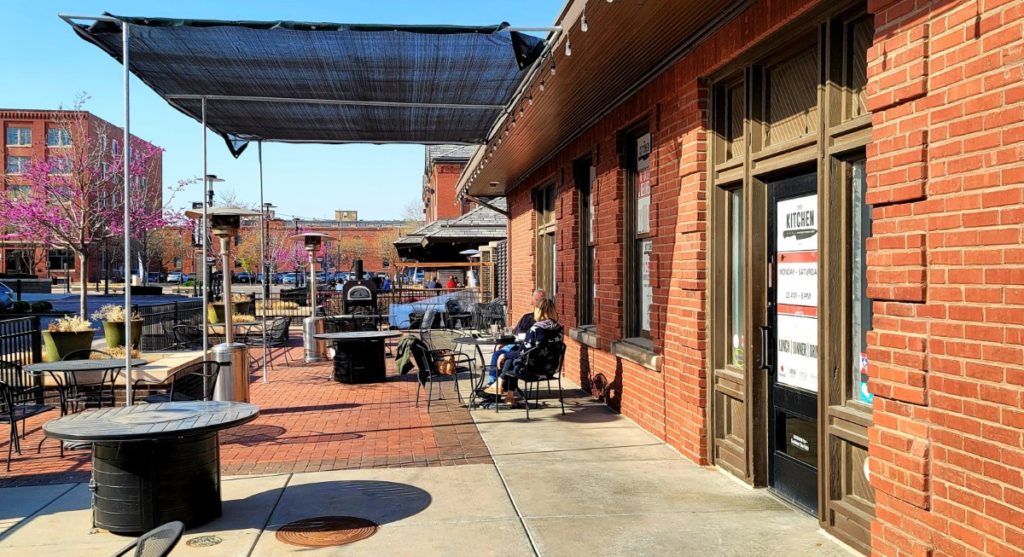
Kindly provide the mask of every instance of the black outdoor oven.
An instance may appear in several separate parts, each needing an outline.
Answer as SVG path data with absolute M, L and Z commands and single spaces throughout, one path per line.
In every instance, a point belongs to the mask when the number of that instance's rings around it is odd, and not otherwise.
M 363 264 L 361 259 L 354 260 L 353 271 L 354 278 L 344 282 L 342 291 L 343 301 L 343 313 L 348 314 L 377 314 L 377 284 L 372 280 L 363 278 Z

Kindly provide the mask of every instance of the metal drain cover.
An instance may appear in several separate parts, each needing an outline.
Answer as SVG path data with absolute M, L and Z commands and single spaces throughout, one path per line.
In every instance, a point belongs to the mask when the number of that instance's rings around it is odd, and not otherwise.
M 294 521 L 283 526 L 276 532 L 276 538 L 280 541 L 288 544 L 307 547 L 324 547 L 346 545 L 369 537 L 377 533 L 378 525 L 374 522 L 365 518 L 346 516 L 322 516 Z
M 193 547 L 211 547 L 219 544 L 223 541 L 220 537 L 213 535 L 200 535 L 192 538 L 186 541 L 186 545 Z

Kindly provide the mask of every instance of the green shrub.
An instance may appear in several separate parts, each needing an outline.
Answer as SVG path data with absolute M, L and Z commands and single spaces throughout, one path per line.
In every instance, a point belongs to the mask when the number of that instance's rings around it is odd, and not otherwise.
M 53 307 L 51 303 L 47 301 L 38 301 L 31 304 L 31 311 L 34 313 L 40 313 L 52 311 Z
M 14 302 L 12 309 L 13 313 L 26 313 L 29 311 L 31 306 L 27 301 L 18 301 Z

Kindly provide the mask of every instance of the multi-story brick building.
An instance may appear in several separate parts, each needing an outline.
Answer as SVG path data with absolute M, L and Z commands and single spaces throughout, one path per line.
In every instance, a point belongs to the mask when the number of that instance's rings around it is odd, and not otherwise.
M 32 162 L 62 157 L 73 149 L 77 142 L 90 141 L 89 156 L 106 157 L 108 162 L 100 163 L 112 173 L 120 171 L 112 163 L 122 148 L 124 130 L 88 112 L 20 109 L 0 109 L 0 128 L 4 133 L 4 140 L 0 148 L 0 157 L 4 162 L 3 191 L 7 194 L 30 187 L 25 175 Z M 25 241 L 0 241 L 0 274 L 29 275 L 78 278 L 77 259 L 59 246 L 43 246 Z M 154 211 L 160 210 L 163 204 L 162 171 L 162 153 L 157 150 L 149 159 L 148 171 L 136 180 L 135 187 L 144 188 L 146 201 Z M 102 275 L 104 266 L 103 253 L 117 253 L 116 245 L 107 250 L 97 245 L 89 263 L 88 279 L 92 281 L 98 280 Z M 80 133 L 88 133 L 89 139 L 75 137 Z M 112 190 L 110 195 L 121 195 Z M 134 140 L 144 141 L 133 136 Z
M 1024 2 L 1017 0 L 734 1 L 592 2 L 569 1 L 558 20 L 564 31 L 545 70 L 535 75 L 494 141 L 477 151 L 460 183 L 472 195 L 508 197 L 511 314 L 528 311 L 531 290 L 539 286 L 554 294 L 569 339 L 565 373 L 695 462 L 716 466 L 754 486 L 764 486 L 816 517 L 823 528 L 861 551 L 882 555 L 1024 555 L 1024 111 Z
M 468 201 L 459 199 L 456 195 L 456 185 L 463 169 L 466 165 L 475 148 L 471 146 L 447 145 L 433 145 L 425 147 L 425 162 L 422 197 L 424 209 L 425 225 L 441 219 L 453 219 L 465 214 L 474 207 Z

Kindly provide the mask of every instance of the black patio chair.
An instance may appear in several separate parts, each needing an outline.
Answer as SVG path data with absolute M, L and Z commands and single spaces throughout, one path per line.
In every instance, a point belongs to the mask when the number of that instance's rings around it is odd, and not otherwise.
M 419 406 L 420 393 L 421 389 L 427 389 L 427 410 L 429 413 L 432 400 L 433 386 L 434 382 L 446 376 L 446 374 L 441 373 L 439 367 L 440 359 L 429 348 L 425 342 L 417 342 L 411 347 L 413 357 L 419 370 L 417 378 L 417 386 L 415 407 Z M 458 375 L 457 371 L 451 375 L 453 381 L 453 385 L 459 400 L 463 400 L 458 385 Z M 438 387 L 440 400 L 444 400 L 443 391 L 439 383 Z
M 264 343 L 263 335 L 253 336 L 247 339 L 247 345 L 251 347 L 256 347 L 268 351 L 268 362 L 271 368 L 273 368 L 273 353 L 275 349 L 281 349 L 284 354 L 286 364 L 290 363 L 289 348 L 289 330 L 291 319 L 290 317 L 275 317 L 267 326 L 266 342 Z M 250 359 L 251 365 L 258 365 L 258 360 L 254 358 Z
M 469 311 L 464 310 L 459 300 L 453 297 L 446 300 L 445 304 L 447 316 L 446 324 L 449 329 L 461 329 L 472 324 L 472 315 Z
M 561 373 L 566 347 L 564 340 L 560 337 L 542 343 L 527 350 L 514 362 L 511 372 L 501 374 L 507 379 L 516 382 L 515 391 L 523 397 L 527 420 L 529 420 L 530 396 L 533 392 L 535 404 L 539 409 L 539 383 L 546 380 L 548 393 L 551 393 L 551 379 L 557 379 L 558 395 L 562 414 L 565 414 L 561 377 Z M 500 401 L 494 406 L 497 412 Z M 525 383 L 527 389 L 522 389 Z
M 187 350 L 200 348 L 202 344 L 202 331 L 200 327 L 188 324 L 180 324 L 174 326 L 172 329 L 175 341 L 175 348 Z
M 144 399 L 147 403 L 155 403 L 177 401 L 193 401 L 197 400 L 208 401 L 212 400 L 216 383 L 220 370 L 220 363 L 206 360 L 198 362 L 174 374 L 169 389 L 166 393 L 162 393 L 149 396 Z
M 66 415 L 67 411 L 64 405 L 71 406 L 74 412 L 78 412 L 80 403 L 83 408 L 88 408 L 90 404 L 94 404 L 98 407 L 102 407 L 106 401 L 113 407 L 115 400 L 115 387 L 117 370 L 106 370 L 98 373 L 102 373 L 101 379 L 97 382 L 89 382 L 83 383 L 76 373 L 64 373 L 64 395 L 62 403 L 62 413 Z M 98 359 L 111 359 L 111 355 L 105 351 L 92 349 L 83 349 L 69 352 L 63 357 L 62 361 Z M 107 373 L 111 373 L 109 392 L 105 392 Z
M 114 554 L 113 557 L 123 557 L 129 555 L 137 557 L 166 557 L 174 549 L 181 537 L 184 530 L 184 524 L 179 521 L 173 521 L 157 527 L 144 534 Z
M 17 389 L 13 388 L 4 381 L 0 381 L 0 423 L 8 423 L 10 427 L 8 453 L 6 463 L 6 471 L 10 472 L 10 464 L 14 449 L 21 455 L 21 450 L 17 424 L 22 421 L 22 436 L 24 436 L 25 422 L 28 418 L 55 409 L 50 405 L 27 402 L 16 402 Z

